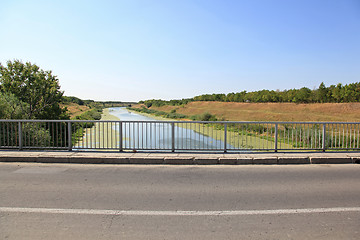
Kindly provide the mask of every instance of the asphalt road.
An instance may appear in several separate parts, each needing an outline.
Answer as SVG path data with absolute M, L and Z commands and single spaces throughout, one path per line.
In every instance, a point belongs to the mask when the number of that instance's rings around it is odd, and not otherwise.
M 0 163 L 0 239 L 360 239 L 360 165 L 294 165 L 222 166 L 182 166 L 108 165 L 6 163 Z

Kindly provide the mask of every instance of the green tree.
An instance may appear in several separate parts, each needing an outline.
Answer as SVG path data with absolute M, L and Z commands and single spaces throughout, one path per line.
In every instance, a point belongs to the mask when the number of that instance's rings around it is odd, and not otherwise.
M 342 97 L 343 88 L 341 83 L 337 84 L 336 86 L 332 85 L 329 87 L 331 92 L 331 98 L 333 102 L 337 102 L 338 103 L 343 102 L 343 95 Z
M 2 93 L 0 91 L 0 119 L 22 119 L 27 117 L 25 112 L 28 112 L 29 106 L 29 105 L 25 103 L 20 101 L 15 95 Z
M 319 86 L 319 87 L 316 91 L 316 101 L 322 103 L 328 102 L 327 95 L 328 97 L 328 88 L 326 88 L 325 84 L 322 82 Z
M 304 87 L 300 89 L 295 91 L 295 95 L 293 99 L 293 102 L 298 103 L 307 103 L 311 101 L 311 90 L 308 88 Z
M 68 119 L 66 112 L 66 110 L 61 108 L 60 104 L 63 93 L 60 89 L 59 81 L 56 76 L 53 76 L 51 71 L 45 71 L 41 69 L 36 65 L 29 62 L 23 63 L 17 59 L 13 61 L 8 61 L 6 66 L 0 65 L 0 92 L 7 94 L 12 94 L 22 102 L 28 104 L 28 108 L 24 112 L 29 119 Z

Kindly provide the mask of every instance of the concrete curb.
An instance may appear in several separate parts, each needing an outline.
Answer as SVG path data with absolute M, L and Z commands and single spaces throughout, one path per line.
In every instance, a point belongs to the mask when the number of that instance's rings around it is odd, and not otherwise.
M 217 158 L 203 158 L 195 157 L 194 162 L 194 164 L 203 165 L 214 165 L 219 163 L 219 159 Z
M 311 164 L 346 164 L 353 163 L 353 160 L 349 157 L 310 157 L 310 160 Z
M 103 163 L 106 164 L 127 164 L 129 163 L 129 159 L 126 157 L 110 158 L 110 157 L 108 158 L 103 158 Z
M 57 158 L 51 157 L 41 157 L 41 156 L 36 159 L 36 162 L 47 163 L 71 163 L 71 159 L 70 161 L 69 157 L 55 157 Z
M 75 163 L 92 164 L 99 164 L 104 163 L 104 158 L 85 157 L 72 157 L 70 158 L 69 159 L 69 163 Z
M 1 157 L 0 160 L 2 162 L 38 162 L 38 157 Z
M 226 158 L 220 157 L 218 161 L 219 164 L 230 165 L 234 165 L 238 164 L 238 159 L 236 158 Z
M 356 164 L 360 164 L 360 157 L 352 157 L 352 163 Z
M 309 157 L 278 157 L 278 164 L 310 164 L 310 160 Z
M 257 157 L 253 158 L 253 164 L 278 164 L 278 158 L 276 157 Z
M 174 154 L 130 153 L 101 153 L 53 152 L 32 152 L 6 151 L 0 152 L 0 162 L 28 162 L 51 163 L 67 163 L 90 164 L 160 164 L 183 165 L 271 165 L 304 164 L 360 164 L 360 153 L 344 154 L 346 153 L 326 153 L 328 154 L 315 153 L 303 154 L 299 153 L 295 155 L 290 154 L 266 154 L 265 156 L 260 154 L 211 154 L 205 154 L 202 156 L 196 153 L 192 156 L 188 153 L 181 157 L 181 153 Z
M 164 164 L 168 164 L 183 165 L 190 165 L 194 164 L 194 157 L 165 157 L 164 160 Z
M 133 164 L 164 164 L 164 158 L 162 157 L 141 157 L 143 158 L 137 157 L 131 157 L 133 158 L 128 158 L 128 163 Z
M 252 165 L 253 163 L 253 158 L 237 158 L 237 164 L 240 165 Z

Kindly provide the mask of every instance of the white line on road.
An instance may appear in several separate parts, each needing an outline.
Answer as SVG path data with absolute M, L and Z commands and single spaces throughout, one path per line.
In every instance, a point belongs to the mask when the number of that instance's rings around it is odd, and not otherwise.
M 46 208 L 29 208 L 7 207 L 0 207 L 0 212 L 15 213 L 35 213 L 58 214 L 76 214 L 99 215 L 115 215 L 138 216 L 221 216 L 225 215 L 228 216 L 251 215 L 268 215 L 291 214 L 300 214 L 323 213 L 348 212 L 360 212 L 360 207 L 349 207 L 327 208 L 317 208 L 295 209 L 287 209 L 265 210 L 243 210 L 221 211 L 153 211 L 131 210 L 111 210 L 89 209 L 68 209 Z

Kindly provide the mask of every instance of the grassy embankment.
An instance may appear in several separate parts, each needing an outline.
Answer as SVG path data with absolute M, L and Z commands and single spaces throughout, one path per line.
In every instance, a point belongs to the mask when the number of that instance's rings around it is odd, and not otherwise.
M 111 138 L 115 141 L 116 132 L 111 126 L 111 124 L 102 125 L 99 123 L 93 123 L 89 122 L 84 124 L 80 123 L 73 123 L 73 141 L 74 147 L 80 147 L 86 144 L 90 144 L 90 140 L 96 140 L 97 144 L 96 146 L 102 148 L 109 143 Z M 62 104 L 62 106 L 67 108 L 69 116 L 73 120 L 90 120 L 88 121 L 97 120 L 120 120 L 114 116 L 109 113 L 109 109 L 103 109 L 105 105 L 93 102 L 89 104 L 84 104 L 80 105 L 76 103 L 71 102 Z M 100 142 L 99 139 L 103 139 Z
M 233 121 L 329 121 L 343 121 L 348 122 L 360 120 L 360 103 L 340 103 L 308 104 L 278 103 L 238 103 L 216 102 L 191 102 L 187 104 L 179 106 L 172 106 L 168 105 L 159 107 L 152 107 L 146 110 L 141 105 L 133 106 L 145 111 L 169 117 L 175 113 L 183 117 L 180 119 L 195 119 L 200 117 L 207 113 L 215 119 L 219 119 Z M 270 148 L 274 146 L 274 130 L 272 125 L 259 125 L 253 128 L 242 127 L 242 128 L 229 127 L 227 142 L 234 146 L 246 148 Z M 218 124 L 208 124 L 204 126 L 188 125 L 186 127 L 205 135 L 210 135 L 218 140 L 224 140 L 224 131 L 222 126 Z M 279 129 L 280 141 L 283 141 L 281 148 L 291 148 L 296 144 L 289 142 L 289 139 L 281 137 L 283 129 Z M 240 140 L 239 135 L 243 135 Z
M 104 123 L 96 123 L 89 128 L 84 128 L 82 138 L 76 143 L 75 147 L 89 146 L 93 148 L 95 147 L 100 149 L 103 148 L 113 148 L 115 149 L 119 147 L 119 131 L 117 130 L 120 126 L 110 122 L 106 122 Z M 104 108 L 100 120 L 107 121 L 118 121 L 119 118 L 111 114 L 108 108 Z

